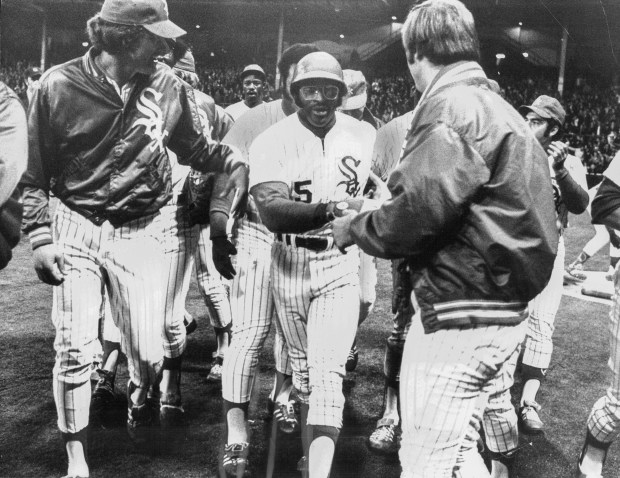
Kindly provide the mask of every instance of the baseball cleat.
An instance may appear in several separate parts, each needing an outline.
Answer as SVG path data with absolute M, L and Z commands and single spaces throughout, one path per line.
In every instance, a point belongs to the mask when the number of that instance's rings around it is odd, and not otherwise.
M 377 423 L 377 427 L 368 439 L 368 446 L 371 451 L 383 454 L 393 454 L 397 453 L 399 448 L 398 437 L 398 428 L 394 420 L 389 418 L 382 418 Z
M 100 377 L 91 396 L 90 411 L 91 417 L 96 421 L 103 421 L 106 413 L 114 402 L 116 398 L 114 390 L 115 373 L 108 371 L 99 369 L 97 371 Z
M 345 369 L 347 372 L 351 372 L 355 370 L 358 363 L 359 356 L 357 346 L 355 345 L 350 349 L 345 366 Z
M 146 402 L 141 405 L 134 405 L 131 399 L 131 395 L 137 387 L 130 380 L 127 389 L 128 417 L 126 426 L 129 437 L 136 446 L 142 446 L 147 444 L 151 438 L 152 412 L 151 408 Z
M 241 443 L 236 443 L 228 445 L 225 445 L 222 465 L 227 476 L 235 477 L 244 472 L 248 464 L 249 445 L 246 441 Z
M 298 404 L 294 400 L 290 400 L 286 403 L 280 403 L 276 402 L 276 408 L 273 414 L 278 423 L 278 427 L 284 434 L 290 434 L 296 431 L 299 427 L 298 414 L 299 416 Z
M 210 371 L 207 377 L 207 382 L 221 382 L 222 377 L 223 363 L 223 357 L 219 356 L 214 358 Z
M 540 419 L 538 413 L 540 410 L 540 405 L 534 401 L 525 401 L 523 406 L 519 410 L 519 419 L 521 426 L 523 432 L 530 435 L 538 435 L 544 433 L 544 427 L 543 423 Z

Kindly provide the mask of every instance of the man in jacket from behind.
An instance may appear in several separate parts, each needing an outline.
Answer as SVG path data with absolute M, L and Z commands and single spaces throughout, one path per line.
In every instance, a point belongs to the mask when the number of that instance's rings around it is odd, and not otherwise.
M 479 63 L 479 45 L 472 15 L 458 0 L 428 0 L 412 9 L 403 28 L 403 42 L 411 75 L 422 96 L 416 108 L 399 163 L 387 183 L 393 197 L 377 210 L 350 215 L 334 220 L 334 239 L 341 249 L 355 242 L 366 253 L 385 258 L 407 258 L 414 291 L 412 298 L 419 315 L 414 320 L 405 345 L 401 374 L 401 404 L 403 433 L 400 456 L 404 477 L 486 477 L 490 476 L 476 448 L 478 429 L 492 383 L 506 372 L 504 364 L 524 339 L 529 301 L 544 288 L 550 276 L 558 242 L 552 191 L 546 154 L 518 113 L 492 90 Z

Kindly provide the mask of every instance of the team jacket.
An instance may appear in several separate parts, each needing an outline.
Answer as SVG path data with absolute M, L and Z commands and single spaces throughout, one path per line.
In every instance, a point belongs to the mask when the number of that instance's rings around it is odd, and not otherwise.
M 51 69 L 42 76 L 40 88 L 35 92 L 28 111 L 29 143 L 29 166 L 21 182 L 24 188 L 24 232 L 30 233 L 33 248 L 51 241 L 49 230 L 48 194 L 50 190 L 67 206 L 98 225 L 107 220 L 116 227 L 128 221 L 154 213 L 171 198 L 171 173 L 166 147 L 176 153 L 180 162 L 201 171 L 230 171 L 242 158 L 237 150 L 206 138 L 202 133 L 192 89 L 164 65 L 159 65 L 152 76 L 135 75 L 131 94 L 125 103 L 95 64 L 92 50 L 83 56 Z
M 440 329 L 480 324 L 499 325 L 517 324 L 526 318 L 528 302 L 544 288 L 550 278 L 559 240 L 547 156 L 519 114 L 498 95 L 490 90 L 485 76 L 478 63 L 462 62 L 444 68 L 427 88 L 414 114 L 399 163 L 387 182 L 393 198 L 377 210 L 360 214 L 353 221 L 351 230 L 356 243 L 367 253 L 384 258 L 407 257 L 416 298 L 420 307 L 425 332 L 430 333 Z

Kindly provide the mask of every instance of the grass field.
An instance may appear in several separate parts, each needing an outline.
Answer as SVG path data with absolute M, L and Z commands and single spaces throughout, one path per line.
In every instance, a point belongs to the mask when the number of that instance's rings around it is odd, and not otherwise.
M 53 361 L 53 329 L 50 318 L 52 287 L 41 284 L 32 269 L 29 247 L 24 240 L 16 249 L 14 260 L 0 275 L 0 477 L 61 477 L 66 471 L 65 453 L 57 428 L 51 381 Z M 554 358 L 538 399 L 543 406 L 541 416 L 546 425 L 546 436 L 532 440 L 522 436 L 522 449 L 516 460 L 513 478 L 566 478 L 574 476 L 575 465 L 585 433 L 585 421 L 593 402 L 605 392 L 610 375 L 606 365 L 608 355 L 607 322 L 609 305 L 564 296 L 556 322 Z M 173 449 L 166 443 L 157 451 L 148 455 L 136 452 L 125 433 L 124 422 L 126 401 L 123 396 L 127 379 L 126 367 L 122 366 L 117 383 L 120 394 L 110 416 L 111 426 L 93 431 L 90 446 L 91 478 L 130 477 L 217 477 L 224 432 L 220 390 L 205 381 L 215 343 L 197 287 L 192 284 L 187 303 L 188 310 L 198 319 L 199 328 L 190 338 L 183 370 L 184 405 L 190 421 L 186 441 Z M 377 302 L 374 312 L 359 332 L 360 361 L 357 370 L 346 377 L 344 386 L 346 396 L 345 423 L 337 450 L 332 478 L 397 478 L 400 473 L 398 458 L 373 455 L 367 451 L 366 440 L 381 412 L 383 391 L 382 362 L 385 340 L 391 327 L 390 300 L 390 280 L 387 263 L 381 263 Z M 260 376 L 257 386 L 259 397 L 252 411 L 251 477 L 264 478 L 270 427 L 266 419 L 265 404 L 271 381 L 271 338 L 261 357 Z M 299 437 L 280 437 L 275 477 L 298 477 L 295 466 L 302 453 Z M 566 233 L 567 261 L 573 259 L 593 233 L 587 214 L 572 219 L 572 226 Z M 620 467 L 619 446 L 617 442 L 610 450 L 603 477 L 617 478 Z M 609 260 L 606 249 L 587 263 L 589 269 L 606 270 Z

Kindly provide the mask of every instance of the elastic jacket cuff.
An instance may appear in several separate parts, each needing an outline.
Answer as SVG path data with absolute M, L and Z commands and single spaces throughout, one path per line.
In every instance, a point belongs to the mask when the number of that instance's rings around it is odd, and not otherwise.
M 42 246 L 53 243 L 50 226 L 42 226 L 38 228 L 29 232 L 28 234 L 32 249 L 34 250 Z

